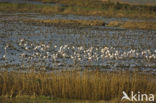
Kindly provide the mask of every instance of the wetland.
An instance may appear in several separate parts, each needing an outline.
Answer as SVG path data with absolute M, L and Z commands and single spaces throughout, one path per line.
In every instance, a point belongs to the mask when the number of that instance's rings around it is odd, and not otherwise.
M 7 3 L 2 0 L 0 4 L 0 102 L 4 103 L 8 102 L 19 103 L 23 102 L 28 103 L 106 103 L 114 103 L 121 102 L 122 91 L 126 91 L 128 93 L 131 91 L 145 93 L 156 93 L 156 47 L 156 18 L 155 5 L 146 5 L 138 4 L 132 5 L 131 3 L 113 2 L 108 2 L 89 0 L 83 3 L 81 2 L 69 0 L 49 0 L 43 1 L 39 0 L 29 1 L 12 1 L 8 0 Z

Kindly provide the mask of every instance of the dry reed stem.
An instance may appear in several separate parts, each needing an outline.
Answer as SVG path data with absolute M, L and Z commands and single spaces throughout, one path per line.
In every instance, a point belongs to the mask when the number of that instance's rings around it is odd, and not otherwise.
M 4 96 L 13 97 L 25 95 L 36 96 L 42 96 L 59 97 L 64 98 L 81 99 L 102 100 L 100 99 L 107 100 L 111 100 L 116 98 L 120 98 L 123 90 L 127 92 L 128 93 L 131 91 L 135 91 L 135 92 L 139 91 L 145 93 L 156 93 L 156 82 L 153 80 L 156 78 L 149 75 L 145 75 L 136 73 L 129 73 L 131 72 L 123 73 L 116 73 L 94 72 L 90 72 L 86 71 L 84 72 L 72 71 L 70 72 L 58 72 L 44 73 L 46 72 L 37 73 L 33 72 L 29 73 L 7 72 L 0 72 L 0 96 Z

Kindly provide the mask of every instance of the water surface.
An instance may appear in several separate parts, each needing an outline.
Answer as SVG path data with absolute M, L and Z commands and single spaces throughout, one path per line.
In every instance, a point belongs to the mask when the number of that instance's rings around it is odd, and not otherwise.
M 156 69 L 156 41 L 155 43 L 156 35 L 156 31 L 150 30 L 114 28 L 115 27 L 93 26 L 65 26 L 53 25 L 47 26 L 43 24 L 39 25 L 27 24 L 22 21 L 24 19 L 53 19 L 57 18 L 62 19 L 76 19 L 97 20 L 101 20 L 109 22 L 115 19 L 115 20 L 128 21 L 128 20 L 137 21 L 137 19 L 117 18 L 110 18 L 90 16 L 89 17 L 85 16 L 63 15 L 56 15 L 46 16 L 38 14 L 32 13 L 24 14 L 20 13 L 10 14 L 5 14 L 1 13 L 0 21 L 0 61 L 1 69 L 9 68 L 9 70 L 15 70 L 21 68 L 28 68 L 32 66 L 45 70 L 52 70 L 52 68 L 59 69 L 78 67 L 81 69 L 89 68 L 90 69 L 96 69 L 112 71 L 117 70 L 134 70 L 148 72 L 146 71 L 155 73 Z M 144 21 L 143 19 L 140 21 Z M 152 21 L 155 22 L 155 20 Z

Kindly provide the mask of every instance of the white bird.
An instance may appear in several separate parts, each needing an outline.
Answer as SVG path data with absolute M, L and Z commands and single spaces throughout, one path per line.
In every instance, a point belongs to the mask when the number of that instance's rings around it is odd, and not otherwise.
M 26 47 L 27 45 L 25 42 L 24 46 Z
M 25 53 L 22 53 L 21 56 L 22 58 L 25 57 Z
M 5 59 L 6 59 L 6 55 L 4 54 L 2 58 Z
M 23 37 L 20 41 L 21 42 L 25 41 L 24 40 Z
M 25 50 L 28 50 L 28 47 L 25 47 Z
M 45 47 L 49 49 L 51 47 L 48 45 Z
M 57 48 L 57 45 L 55 45 L 54 48 Z

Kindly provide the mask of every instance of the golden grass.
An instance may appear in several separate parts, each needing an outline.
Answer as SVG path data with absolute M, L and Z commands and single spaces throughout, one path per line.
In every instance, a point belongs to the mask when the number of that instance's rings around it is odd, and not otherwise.
M 156 30 L 156 23 L 154 22 L 136 22 L 130 21 L 124 22 L 116 21 L 112 21 L 106 26 L 114 27 L 118 27 L 132 29 L 145 29 L 152 30 Z
M 103 21 L 99 20 L 75 20 L 61 19 L 52 19 L 38 20 L 28 19 L 26 20 L 22 20 L 26 23 L 41 24 L 49 25 L 53 24 L 64 25 L 75 25 L 90 26 L 104 26 L 105 24 Z
M 35 97 L 38 96 L 45 96 L 56 97 L 72 99 L 80 99 L 101 100 L 112 100 L 116 101 L 121 99 L 122 93 L 123 90 L 127 92 L 128 93 L 132 91 L 137 92 L 139 91 L 143 93 L 151 93 L 155 94 L 156 92 L 156 87 L 155 76 L 139 74 L 139 73 L 122 72 L 118 73 L 110 73 L 94 71 L 91 72 L 87 71 L 74 71 L 52 72 L 48 73 L 42 72 L 37 73 L 35 72 L 24 73 L 12 72 L 2 72 L 1 70 L 0 75 L 0 96 L 14 97 L 26 95 Z
M 43 5 L 22 4 L 3 3 L 0 3 L 0 11 L 3 12 L 35 12 L 45 14 L 65 14 L 84 15 L 93 15 L 98 16 L 115 17 L 121 17 L 140 18 L 156 18 L 156 11 L 155 13 L 156 6 L 151 6 L 133 5 L 117 3 L 110 2 L 106 2 L 91 0 L 85 0 L 85 2 L 82 0 L 48 0 L 44 2 L 56 2 L 56 4 L 55 6 Z M 65 6 L 60 6 L 59 4 L 63 4 Z
M 52 98 L 43 96 L 39 96 L 34 98 L 35 97 L 25 96 L 22 96 L 14 98 L 0 97 L 0 102 L 3 103 L 116 103 L 119 101 L 115 100 L 108 101 L 100 100 L 87 100 L 73 99 L 58 98 Z
M 117 21 L 112 21 L 107 24 L 104 21 L 100 20 L 76 20 L 60 19 L 46 19 L 42 20 L 30 19 L 24 19 L 23 21 L 26 23 L 37 24 L 52 25 L 74 25 L 78 26 L 76 25 L 85 26 L 105 26 L 114 27 L 118 27 L 132 29 L 143 29 L 152 30 L 156 30 L 156 23 L 154 22 L 139 22 L 129 21 L 125 22 Z

